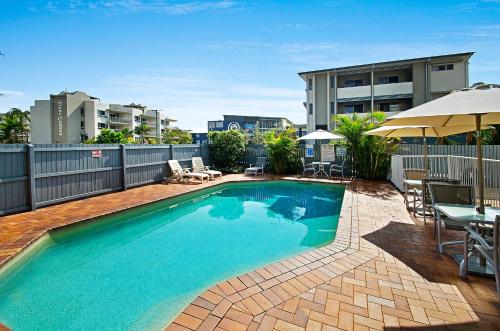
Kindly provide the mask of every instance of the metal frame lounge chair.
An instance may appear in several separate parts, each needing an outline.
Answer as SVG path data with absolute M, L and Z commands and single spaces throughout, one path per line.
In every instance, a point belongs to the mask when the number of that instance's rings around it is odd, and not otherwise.
M 264 173 L 264 169 L 266 164 L 267 158 L 268 157 L 257 157 L 256 163 L 253 167 L 251 163 L 250 166 L 250 167 L 245 169 L 245 174 L 252 174 L 256 176 L 259 172 L 262 174 Z
M 494 271 L 498 298 L 500 298 L 500 215 L 497 215 L 494 222 L 493 229 L 493 238 L 489 237 L 486 235 L 482 235 L 476 231 L 477 229 L 472 225 L 467 225 L 467 232 L 465 237 L 464 254 L 464 260 L 461 265 L 460 276 L 464 278 L 467 276 L 469 259 L 473 254 L 477 253 L 485 259 L 493 267 Z M 471 238 L 473 242 L 473 246 L 469 246 Z
M 168 163 L 170 168 L 172 172 L 172 179 L 180 181 L 184 181 L 186 178 L 191 179 L 198 179 L 203 184 L 204 180 L 209 181 L 209 175 L 204 173 L 192 172 L 188 169 L 183 169 L 180 165 L 177 160 L 168 160 Z
M 315 172 L 315 168 L 311 165 L 313 164 L 306 164 L 304 156 L 300 158 L 302 164 L 303 170 L 303 175 L 307 175 L 308 172 L 311 172 L 313 176 Z
M 210 179 L 215 179 L 216 175 L 217 177 L 218 175 L 220 180 L 222 177 L 222 172 L 215 170 L 210 170 L 209 166 L 205 166 L 201 157 L 192 157 L 192 166 L 193 172 L 203 173 L 208 174 Z
M 429 182 L 428 186 L 433 206 L 437 203 L 462 204 L 463 205 L 474 205 L 475 202 L 473 193 L 474 193 L 472 186 L 462 185 L 456 185 L 439 182 Z M 454 230 L 465 231 L 465 226 L 469 224 L 466 222 L 455 221 L 448 218 L 443 215 L 437 210 L 433 208 L 434 212 L 434 231 L 437 235 L 439 253 L 443 253 L 444 245 L 455 245 L 464 243 L 463 241 L 441 242 L 441 224 L 444 223 L 445 228 Z

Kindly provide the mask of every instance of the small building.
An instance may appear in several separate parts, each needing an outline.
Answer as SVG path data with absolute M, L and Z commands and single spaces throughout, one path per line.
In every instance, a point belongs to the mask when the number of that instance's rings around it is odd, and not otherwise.
M 192 143 L 195 144 L 204 144 L 208 143 L 208 133 L 206 132 L 190 132 L 192 139 Z
M 223 120 L 215 121 L 208 121 L 208 131 L 239 130 L 243 132 L 253 133 L 257 126 L 261 132 L 266 132 L 270 130 L 283 130 L 294 127 L 294 123 L 286 118 L 276 117 L 250 116 L 239 115 L 223 115 Z
M 138 126 L 145 124 L 150 128 L 145 137 L 160 138 L 163 131 L 168 128 L 175 120 L 167 117 L 162 110 L 149 109 L 139 104 L 120 105 L 103 102 L 98 98 L 90 96 L 84 92 L 77 91 L 73 92 L 62 92 L 58 94 L 51 94 L 49 100 L 35 100 L 34 106 L 30 106 L 30 111 L 32 127 L 32 143 L 80 143 L 97 136 L 103 128 L 107 128 L 117 131 L 127 128 L 132 131 Z

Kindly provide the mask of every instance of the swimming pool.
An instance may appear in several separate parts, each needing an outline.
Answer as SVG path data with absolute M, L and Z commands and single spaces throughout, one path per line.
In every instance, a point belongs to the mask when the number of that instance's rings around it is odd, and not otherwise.
M 329 243 L 334 240 L 344 192 L 344 186 L 286 181 L 225 184 L 101 218 L 96 221 L 53 232 L 27 253 L 16 259 L 0 272 L 0 322 L 15 330 L 74 330 L 161 329 L 177 316 L 196 296 L 219 281 L 253 270 L 271 263 Z

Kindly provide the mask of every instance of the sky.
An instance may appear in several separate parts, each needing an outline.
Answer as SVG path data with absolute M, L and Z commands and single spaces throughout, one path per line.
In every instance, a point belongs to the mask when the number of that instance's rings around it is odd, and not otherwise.
M 180 128 L 206 132 L 208 120 L 222 119 L 222 114 L 238 114 L 286 117 L 296 123 L 306 123 L 304 83 L 296 73 L 303 71 L 375 62 L 471 51 L 477 52 L 470 60 L 470 83 L 479 82 L 500 83 L 500 0 L 408 1 L 316 1 L 255 1 L 215 0 L 211 1 L 121 0 L 16 1 L 0 0 L 0 60 L 0 114 L 15 106 L 27 110 L 35 99 L 48 99 L 50 95 L 64 91 L 83 91 L 106 102 L 124 104 L 133 102 L 164 110 L 167 115 L 179 120 L 177 124 Z

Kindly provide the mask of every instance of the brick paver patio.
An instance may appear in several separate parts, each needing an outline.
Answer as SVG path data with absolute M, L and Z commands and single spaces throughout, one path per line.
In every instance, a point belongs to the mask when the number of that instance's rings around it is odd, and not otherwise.
M 401 195 L 390 184 L 383 182 L 355 181 L 347 184 L 336 240 L 328 245 L 217 284 L 200 295 L 168 326 L 167 330 L 245 330 L 337 330 L 399 329 L 414 327 L 448 329 L 500 329 L 500 305 L 496 296 L 494 280 L 471 276 L 465 281 L 458 277 L 458 267 L 450 257 L 436 253 L 431 224 L 424 226 L 420 220 L 413 219 L 405 209 Z M 213 183 L 201 185 L 157 184 L 58 205 L 34 211 L 0 218 L 0 266 L 50 229 L 149 202 L 212 185 Z M 256 180 L 237 175 L 224 176 L 223 181 L 242 180 Z M 462 234 L 446 232 L 449 237 L 456 237 Z

